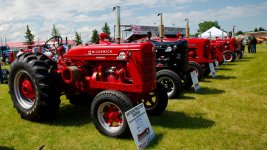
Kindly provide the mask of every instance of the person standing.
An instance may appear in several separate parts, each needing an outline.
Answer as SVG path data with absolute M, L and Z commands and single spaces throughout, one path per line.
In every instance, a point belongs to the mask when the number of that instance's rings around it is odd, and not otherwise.
M 3 59 L 1 51 L 0 52 L 0 83 L 3 83 L 2 68 L 1 69 L 2 66 L 2 59 Z
M 248 36 L 247 47 L 248 45 L 248 53 L 252 52 L 251 51 L 251 38 L 252 37 Z
M 257 40 L 253 34 L 253 36 L 251 41 L 251 45 L 250 48 L 251 46 L 251 51 L 252 53 L 256 53 L 256 48 Z

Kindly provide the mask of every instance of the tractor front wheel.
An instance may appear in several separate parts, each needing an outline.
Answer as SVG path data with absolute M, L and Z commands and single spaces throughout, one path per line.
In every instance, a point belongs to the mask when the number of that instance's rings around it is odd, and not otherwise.
M 91 116 L 94 124 L 98 131 L 103 134 L 110 137 L 124 137 L 129 135 L 129 129 L 125 115 L 126 114 L 124 113 L 134 107 L 133 106 L 130 99 L 124 94 L 118 91 L 109 90 L 105 90 L 96 95 L 96 96 L 93 101 L 91 107 Z
M 223 58 L 225 62 L 234 62 L 235 60 L 235 54 L 234 53 L 230 51 L 227 51 L 223 53 Z

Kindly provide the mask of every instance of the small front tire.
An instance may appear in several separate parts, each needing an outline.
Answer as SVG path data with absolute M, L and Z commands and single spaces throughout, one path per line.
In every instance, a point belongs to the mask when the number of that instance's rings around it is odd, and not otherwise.
M 134 107 L 133 106 L 130 99 L 124 94 L 118 91 L 109 90 L 105 90 L 96 95 L 96 96 L 93 101 L 91 107 L 91 116 L 94 124 L 98 131 L 104 135 L 111 137 L 116 137 L 116 138 L 128 136 L 129 134 L 129 129 L 127 121 L 124 113 Z

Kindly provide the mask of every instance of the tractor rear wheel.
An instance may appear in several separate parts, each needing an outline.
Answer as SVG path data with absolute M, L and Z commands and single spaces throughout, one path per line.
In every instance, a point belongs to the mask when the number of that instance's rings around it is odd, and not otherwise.
M 180 76 L 182 76 L 182 80 L 183 88 L 188 89 L 190 89 L 191 88 L 193 84 L 192 79 L 190 73 L 191 72 L 187 72 L 182 75 Z
M 96 95 L 96 96 L 93 101 L 91 107 L 91 116 L 94 124 L 98 131 L 103 134 L 110 137 L 124 137 L 129 135 L 129 129 L 125 115 L 125 112 L 129 110 L 134 107 L 133 106 L 131 100 L 124 94 L 118 91 L 109 90 L 105 90 Z
M 144 105 L 148 114 L 152 115 L 157 116 L 163 113 L 165 110 L 168 104 L 168 96 L 166 90 L 161 83 L 157 82 L 157 86 L 154 92 L 148 93 L 142 96 L 145 96 L 141 98 L 141 101 Z
M 236 58 L 241 59 L 242 59 L 243 55 L 242 51 L 237 51 L 235 52 L 236 54 Z
M 36 54 L 28 53 L 24 54 L 19 56 L 16 61 L 12 65 L 11 71 L 9 77 L 9 89 L 10 93 L 14 106 L 17 110 L 21 117 L 24 119 L 35 121 L 39 121 L 46 120 L 50 119 L 55 116 L 55 113 L 59 110 L 60 98 L 61 93 L 59 89 L 56 89 L 58 84 L 56 77 L 56 71 L 51 68 L 56 68 L 56 66 L 51 66 L 44 61 L 40 60 Z M 44 55 L 45 59 L 51 59 L 45 56 Z
M 168 98 L 172 98 L 179 97 L 182 91 L 182 83 L 181 79 L 174 71 L 165 69 L 163 70 L 159 70 L 161 71 L 156 72 L 156 77 L 158 82 L 161 83 L 166 90 L 168 95 Z
M 200 64 L 196 62 L 193 61 L 189 61 L 189 68 L 190 72 L 195 71 L 196 71 L 197 77 L 198 75 L 198 80 L 200 81 L 203 77 L 203 70 Z
M 204 71 L 205 70 L 203 74 L 205 76 L 203 77 L 208 77 L 211 71 L 208 63 L 207 65 L 206 63 L 205 67 Z

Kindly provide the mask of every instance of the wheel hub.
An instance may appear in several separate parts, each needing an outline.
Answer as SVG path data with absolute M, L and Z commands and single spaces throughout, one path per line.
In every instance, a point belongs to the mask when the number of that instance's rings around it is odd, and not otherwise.
M 120 111 L 116 108 L 114 107 L 116 106 L 108 105 L 110 106 L 106 106 L 107 111 L 103 113 L 105 114 L 103 115 L 107 124 L 110 126 L 114 127 L 118 127 L 122 122 L 122 118 L 121 117 L 122 115 Z
M 35 101 L 35 92 L 34 92 L 32 84 L 30 80 L 26 79 L 24 79 L 22 83 L 22 92 L 23 96 L 24 96 L 29 99 L 33 101 Z

